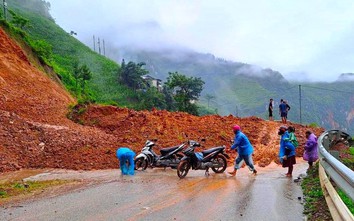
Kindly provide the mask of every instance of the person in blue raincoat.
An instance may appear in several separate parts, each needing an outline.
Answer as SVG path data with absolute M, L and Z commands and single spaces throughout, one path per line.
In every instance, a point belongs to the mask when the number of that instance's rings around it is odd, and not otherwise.
M 134 175 L 134 171 L 135 167 L 134 162 L 135 152 L 130 149 L 130 148 L 125 147 L 121 147 L 117 149 L 116 154 L 120 164 L 120 168 L 122 173 L 122 175 Z
M 288 177 L 292 177 L 293 167 L 294 164 L 296 164 L 295 152 L 295 148 L 289 138 L 289 134 L 287 130 L 287 127 L 283 126 L 282 125 L 279 129 L 278 134 L 279 135 L 281 136 L 279 153 L 280 161 L 281 162 L 283 167 L 288 167 L 288 171 L 286 175 Z
M 238 169 L 240 169 L 243 163 L 244 160 L 246 164 L 253 173 L 255 176 L 257 172 L 254 167 L 252 158 L 253 148 L 247 136 L 243 133 L 242 133 L 239 125 L 234 125 L 232 128 L 235 134 L 234 142 L 232 146 L 231 145 L 231 150 L 235 150 L 234 149 L 238 152 L 238 156 L 235 160 L 234 169 L 232 172 L 228 172 L 231 176 L 235 176 Z

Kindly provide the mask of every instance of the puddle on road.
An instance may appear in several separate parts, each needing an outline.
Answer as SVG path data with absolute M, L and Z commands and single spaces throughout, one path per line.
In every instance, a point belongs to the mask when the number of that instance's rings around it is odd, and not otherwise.
M 164 176 L 168 181 L 175 182 L 180 182 L 187 186 L 193 185 L 194 182 L 201 179 L 206 182 L 210 180 L 217 185 L 223 185 L 223 182 L 214 182 L 218 180 L 253 179 L 257 177 L 260 179 L 271 179 L 284 178 L 282 174 L 286 174 L 287 168 L 283 168 L 275 163 L 271 163 L 268 167 L 257 167 L 258 175 L 256 176 L 251 175 L 247 167 L 241 168 L 237 173 L 236 177 L 232 177 L 227 174 L 227 171 L 232 170 L 232 166 L 229 166 L 223 174 L 216 174 L 211 171 L 209 176 L 205 176 L 205 170 L 191 170 L 183 180 L 178 178 L 176 170 L 170 169 L 163 169 L 159 168 L 149 169 L 149 168 L 145 171 L 136 171 L 136 176 L 121 176 L 120 170 L 116 169 L 104 170 L 82 171 L 59 169 L 25 169 L 17 171 L 0 174 L 0 183 L 26 179 L 27 180 L 36 181 L 40 181 L 54 179 L 69 179 L 105 181 L 110 180 L 119 180 L 123 177 L 130 180 L 136 180 L 153 179 Z M 296 165 L 294 165 L 294 174 L 293 178 L 295 179 L 306 171 L 307 165 L 303 160 L 299 158 Z M 266 172 L 267 176 L 263 176 Z
M 16 181 L 22 180 L 28 177 L 34 176 L 45 172 L 47 170 L 43 169 L 24 169 L 17 171 L 13 172 L 9 172 L 0 174 L 0 184 Z

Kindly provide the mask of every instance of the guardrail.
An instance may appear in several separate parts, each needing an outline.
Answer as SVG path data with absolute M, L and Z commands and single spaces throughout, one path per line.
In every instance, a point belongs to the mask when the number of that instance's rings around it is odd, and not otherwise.
M 319 143 L 318 147 L 320 160 L 319 171 L 320 180 L 323 192 L 326 199 L 327 204 L 329 208 L 333 219 L 336 220 L 354 220 L 353 216 L 341 199 L 336 191 L 332 185 L 330 179 L 338 186 L 354 201 L 354 172 L 348 168 L 342 163 L 329 153 L 331 147 L 332 147 L 338 143 L 343 143 L 349 146 L 352 142 L 350 135 L 346 133 L 339 130 L 330 130 L 325 132 L 319 137 L 318 142 Z M 329 179 L 327 175 L 330 177 Z

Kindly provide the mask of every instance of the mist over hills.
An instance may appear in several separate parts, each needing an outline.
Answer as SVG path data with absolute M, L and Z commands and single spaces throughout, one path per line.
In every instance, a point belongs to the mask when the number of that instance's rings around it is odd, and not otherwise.
M 345 73 L 341 74 L 338 78 L 337 81 L 343 82 L 348 81 L 353 81 L 354 83 L 354 73 Z
M 140 62 L 146 62 L 146 67 L 152 76 L 160 79 L 165 80 L 169 72 L 177 71 L 184 74 L 197 77 L 201 77 L 205 82 L 205 86 L 200 101 L 203 105 L 207 105 L 218 114 L 223 115 L 231 114 L 242 117 L 253 115 L 266 119 L 268 118 L 267 106 L 270 98 L 275 100 L 275 109 L 274 114 L 276 119 L 279 119 L 278 112 L 278 106 L 281 98 L 286 99 L 292 108 L 289 114 L 289 120 L 296 122 L 300 122 L 309 124 L 314 123 L 328 129 L 341 129 L 353 133 L 354 129 L 354 96 L 353 89 L 354 87 L 353 74 L 344 74 L 340 75 L 337 81 L 329 83 L 321 82 L 305 82 L 300 80 L 295 82 L 289 81 L 280 73 L 269 68 L 264 69 L 254 65 L 238 62 L 228 61 L 210 54 L 205 54 L 183 49 L 165 49 L 160 51 L 134 48 L 132 51 L 127 48 L 122 48 L 120 56 L 113 59 L 118 62 L 122 59 Z M 216 97 L 213 99 L 207 100 L 205 96 L 207 94 Z M 300 114 L 300 89 L 301 91 L 301 117 Z

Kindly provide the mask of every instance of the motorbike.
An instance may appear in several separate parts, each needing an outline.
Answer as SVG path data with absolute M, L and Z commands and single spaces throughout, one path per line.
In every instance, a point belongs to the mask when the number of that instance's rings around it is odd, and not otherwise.
M 180 161 L 180 160 L 183 156 L 180 152 L 182 151 L 186 144 L 187 143 L 183 143 L 177 146 L 165 148 L 160 149 L 160 155 L 156 154 L 153 150 L 153 146 L 155 146 L 156 139 L 154 140 L 146 140 L 145 144 L 140 153 L 136 156 L 135 161 L 135 170 L 144 170 L 149 166 L 153 168 L 154 167 L 165 167 L 163 168 L 170 167 L 176 169 Z
M 179 163 L 177 169 L 177 174 L 180 179 L 184 178 L 188 173 L 191 167 L 194 170 L 206 170 L 205 173 L 206 176 L 209 176 L 209 167 L 216 173 L 223 173 L 227 166 L 227 161 L 230 157 L 225 153 L 225 146 L 220 146 L 212 148 L 195 153 L 195 148 L 200 146 L 200 143 L 193 141 L 189 141 L 189 147 L 183 151 L 184 156 Z

